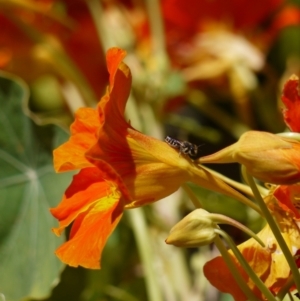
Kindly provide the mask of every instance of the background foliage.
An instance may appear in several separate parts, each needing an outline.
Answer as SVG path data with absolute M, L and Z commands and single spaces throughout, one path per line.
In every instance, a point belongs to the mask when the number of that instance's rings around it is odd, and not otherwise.
M 108 1 L 94 0 L 0 0 L 0 66 L 2 70 L 0 80 L 0 298 L 7 301 L 30 300 L 77 301 L 120 300 L 150 300 L 149 276 L 155 289 L 155 300 L 231 300 L 229 296 L 216 292 L 207 282 L 202 273 L 202 265 L 216 254 L 214 247 L 188 250 L 180 250 L 163 243 L 171 227 L 194 208 L 182 190 L 152 206 L 127 212 L 110 239 L 104 251 L 101 271 L 94 271 L 64 267 L 53 254 L 64 238 L 58 238 L 50 231 L 56 224 L 48 209 L 56 206 L 72 178 L 71 174 L 55 174 L 52 165 L 52 150 L 68 138 L 68 129 L 76 109 L 81 106 L 94 106 L 104 93 L 108 80 L 104 53 L 109 47 L 116 46 L 126 49 L 128 53 L 126 61 L 133 73 L 133 86 L 127 109 L 132 125 L 147 134 L 162 139 L 167 135 L 201 145 L 203 155 L 211 153 L 235 141 L 245 130 L 254 129 L 276 133 L 284 130 L 279 99 L 282 84 L 292 73 L 299 74 L 300 62 L 300 1 L 271 0 L 267 1 L 199 1 L 157 0 Z M 224 213 L 258 231 L 261 226 L 261 220 L 241 204 L 221 195 L 191 186 L 209 211 Z M 240 180 L 239 168 L 235 165 L 218 166 L 218 171 L 233 179 Z M 152 269 L 154 279 L 150 277 L 144 266 L 140 251 L 146 245 L 153 264 Z M 238 243 L 246 239 L 243 235 L 230 228 L 226 229 Z

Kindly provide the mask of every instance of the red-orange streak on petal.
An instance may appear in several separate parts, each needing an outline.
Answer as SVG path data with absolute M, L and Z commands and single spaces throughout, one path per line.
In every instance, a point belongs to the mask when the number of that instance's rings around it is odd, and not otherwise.
M 71 231 L 70 240 L 57 249 L 56 254 L 64 263 L 74 267 L 81 266 L 87 268 L 96 269 L 100 269 L 100 260 L 103 249 L 108 238 L 113 231 L 120 220 L 123 213 L 122 206 L 119 206 L 119 199 L 112 197 L 103 200 L 100 199 L 89 211 L 81 214 L 75 221 Z M 102 209 L 101 204 L 102 200 L 103 201 L 107 202 L 107 207 Z
M 281 98 L 286 107 L 283 111 L 284 118 L 285 122 L 290 129 L 295 132 L 300 132 L 300 104 L 299 87 L 298 89 L 299 84 L 299 80 L 297 76 L 293 75 L 289 79 L 284 86 L 283 91 L 282 97 Z
M 144 148 L 142 141 L 146 136 L 132 130 L 131 132 L 138 134 L 133 137 L 129 136 L 120 138 L 115 146 L 109 142 L 102 146 L 100 143 L 96 145 L 87 153 L 89 161 L 103 171 L 102 167 L 104 160 L 109 163 L 111 168 L 122 178 L 130 194 L 127 198 L 130 201 L 125 203 L 127 207 L 134 207 L 144 205 L 158 200 L 176 191 L 183 182 L 189 180 L 188 173 L 183 170 L 176 165 L 179 155 L 175 152 L 173 163 L 175 166 L 170 164 L 166 164 L 161 160 L 157 159 L 155 155 L 168 156 L 169 147 L 164 142 L 148 137 L 150 141 L 158 147 L 151 149 Z M 166 149 L 165 155 L 161 152 Z M 122 139 L 126 140 L 122 143 Z
M 122 128 L 124 130 L 130 125 L 125 121 L 124 114 L 125 108 L 130 92 L 132 79 L 130 69 L 120 60 L 124 58 L 124 54 L 123 51 L 121 56 L 119 52 L 115 52 L 113 47 L 113 49 L 108 51 L 107 55 L 107 59 L 108 69 L 110 73 L 110 87 L 107 91 L 105 96 L 101 100 L 98 105 L 98 110 L 99 118 L 101 125 L 107 124 L 113 129 L 117 129 L 119 132 Z M 107 128 L 103 129 L 107 131 Z
M 98 105 L 99 120 L 100 124 L 97 141 L 90 150 L 86 152 L 86 158 L 95 165 L 94 160 L 101 160 L 107 162 L 120 175 L 131 173 L 135 170 L 135 164 L 132 157 L 132 150 L 128 144 L 127 137 L 128 133 L 127 131 L 130 126 L 125 120 L 124 116 L 124 112 L 127 100 L 129 96 L 131 85 L 131 74 L 129 69 L 121 60 L 124 56 L 124 52 L 120 51 L 117 49 L 112 49 L 107 52 L 108 67 L 112 79 L 110 89 L 107 89 L 106 95 L 102 98 Z
M 128 190 L 126 185 L 125 185 L 123 180 L 120 176 L 119 174 L 112 166 L 101 160 L 96 160 L 90 159 L 91 163 L 99 169 L 97 170 L 101 171 L 101 173 L 104 179 L 108 180 L 116 184 L 123 196 L 123 199 L 127 201 L 131 199 L 130 194 Z
M 87 154 L 89 161 L 100 169 L 104 169 L 101 166 L 103 160 L 109 163 L 123 180 L 130 193 L 130 202 L 125 204 L 127 208 L 139 206 L 156 201 L 176 191 L 182 183 L 189 180 L 189 173 L 179 167 L 176 163 L 179 159 L 178 153 L 171 148 L 164 142 L 144 135 L 132 129 L 128 129 L 124 136 L 117 139 L 115 145 L 110 140 L 103 145 L 99 143 L 92 148 Z M 183 158 L 182 159 L 186 165 L 190 164 Z M 163 163 L 167 159 L 167 163 Z
M 87 168 L 82 170 L 76 175 L 75 175 L 71 184 L 66 191 L 62 201 L 59 205 L 55 208 L 50 209 L 53 216 L 59 220 L 59 227 L 52 230 L 59 236 L 65 227 L 66 227 L 76 218 L 82 213 L 88 210 L 91 205 L 96 202 L 100 199 L 106 196 L 111 193 L 113 186 L 118 186 L 114 182 L 104 181 L 104 173 L 97 168 Z
M 99 125 L 98 139 L 97 141 L 86 154 L 86 159 L 104 160 L 114 167 L 116 171 L 124 168 L 121 165 L 131 166 L 128 169 L 133 170 L 135 169 L 131 155 L 131 151 L 126 140 L 127 130 L 130 126 L 125 120 L 124 116 L 124 112 L 127 100 L 129 96 L 131 85 L 131 74 L 129 69 L 122 61 L 126 53 L 116 48 L 108 50 L 107 57 L 107 62 L 111 80 L 109 89 L 107 89 L 106 94 L 101 100 L 98 105 L 98 115 L 100 126 Z
M 54 166 L 55 170 L 59 172 L 66 171 L 88 167 L 93 166 L 85 157 L 85 153 L 97 140 L 97 130 L 99 126 L 99 120 L 98 115 L 96 110 L 91 108 L 81 108 L 76 112 L 75 116 L 75 120 L 71 127 L 71 136 L 69 140 L 65 143 L 56 149 L 55 149 L 53 153 L 54 157 Z

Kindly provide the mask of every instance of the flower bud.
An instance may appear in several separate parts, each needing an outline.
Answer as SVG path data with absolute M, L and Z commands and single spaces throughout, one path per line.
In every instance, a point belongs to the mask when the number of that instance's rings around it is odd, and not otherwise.
M 179 222 L 171 229 L 170 234 L 166 240 L 166 244 L 172 244 L 179 247 L 185 247 L 187 248 L 203 246 L 212 243 L 216 235 L 214 230 L 217 226 L 214 221 L 210 217 L 210 213 L 202 209 L 196 209 L 185 217 Z
M 237 142 L 229 146 L 214 154 L 200 158 L 200 163 L 229 163 L 236 162 L 242 164 L 246 167 L 249 174 L 264 182 L 279 184 L 292 184 L 300 182 L 300 143 L 297 141 L 289 138 L 285 138 L 266 132 L 250 131 L 243 134 Z

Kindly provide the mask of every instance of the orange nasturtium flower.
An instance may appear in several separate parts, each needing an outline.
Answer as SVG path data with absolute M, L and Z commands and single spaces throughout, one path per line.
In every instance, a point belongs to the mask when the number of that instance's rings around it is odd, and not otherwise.
M 260 238 L 265 244 L 265 249 L 252 238 L 237 246 L 254 271 L 261 279 L 274 295 L 281 288 L 290 275 L 290 268 L 270 228 L 267 224 L 258 234 Z M 282 234 L 291 252 L 295 256 L 300 247 L 300 231 L 297 223 L 300 217 L 299 206 L 300 186 L 298 184 L 286 186 L 279 186 L 268 196 L 264 199 L 267 205 L 272 214 L 276 219 Z M 204 274 L 212 284 L 221 291 L 232 295 L 235 301 L 247 301 L 246 297 L 232 276 L 222 257 L 218 256 L 205 264 L 204 269 Z M 256 296 L 261 300 L 263 299 L 262 294 L 242 268 L 236 258 L 232 254 L 232 257 L 245 281 Z
M 64 262 L 75 267 L 79 265 L 88 268 L 100 268 L 100 257 L 106 241 L 118 223 L 125 209 L 137 207 L 154 202 L 167 196 L 176 191 L 182 183 L 189 181 L 215 191 L 243 200 L 244 197 L 219 179 L 213 176 L 207 171 L 194 165 L 189 158 L 180 155 L 165 142 L 147 136 L 134 129 L 124 118 L 124 112 L 131 85 L 131 73 L 127 65 L 122 62 L 127 53 L 121 49 L 111 48 L 107 53 L 107 65 L 110 76 L 107 91 L 100 101 L 96 109 L 90 108 L 82 108 L 77 111 L 74 122 L 71 126 L 71 136 L 69 140 L 54 151 L 54 166 L 56 171 L 60 172 L 80 169 L 65 193 L 61 203 L 56 208 L 50 209 L 53 216 L 59 220 L 59 227 L 53 230 L 58 236 L 69 225 L 73 222 L 69 240 L 56 250 L 57 256 Z

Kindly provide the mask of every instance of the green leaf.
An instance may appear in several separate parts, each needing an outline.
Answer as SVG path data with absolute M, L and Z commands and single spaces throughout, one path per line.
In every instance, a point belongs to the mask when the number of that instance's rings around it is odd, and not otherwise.
M 67 134 L 55 125 L 49 125 L 41 127 L 33 123 L 31 119 L 24 115 L 22 106 L 28 97 L 28 87 L 19 79 L 0 72 L 0 200 L 0 291 L 8 301 L 20 300 L 26 298 L 46 298 L 50 293 L 52 288 L 59 280 L 59 275 L 64 265 L 55 257 L 54 250 L 63 242 L 63 238 L 58 238 L 52 233 L 51 228 L 57 226 L 57 221 L 50 215 L 49 208 L 57 205 L 71 180 L 71 174 L 56 175 L 52 165 L 52 150 L 59 141 L 67 139 Z

